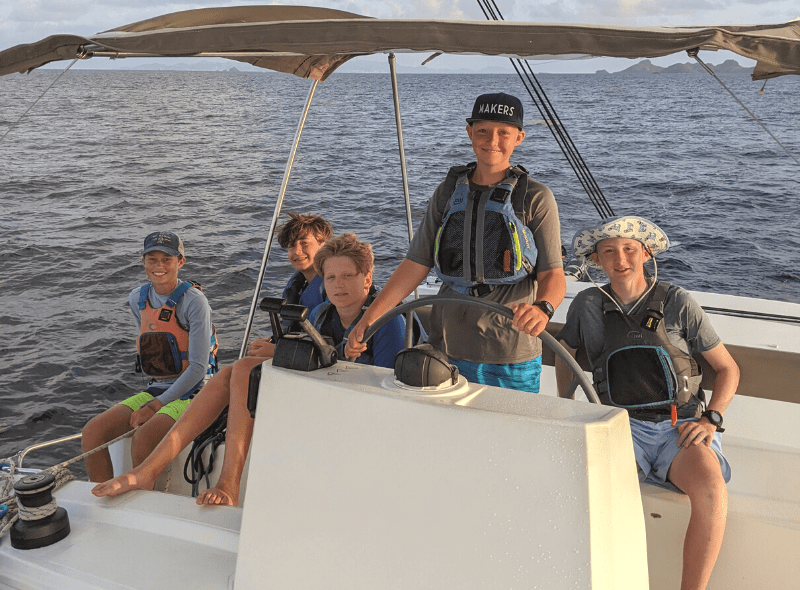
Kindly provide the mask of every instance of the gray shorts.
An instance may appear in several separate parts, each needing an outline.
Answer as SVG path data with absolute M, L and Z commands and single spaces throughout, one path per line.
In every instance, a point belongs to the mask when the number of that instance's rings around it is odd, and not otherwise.
M 667 481 L 667 475 L 672 462 L 681 448 L 676 445 L 679 438 L 678 425 L 684 422 L 696 421 L 697 418 L 682 419 L 673 427 L 670 420 L 665 420 L 661 422 L 649 422 L 630 418 L 630 423 L 634 447 L 635 457 L 640 471 L 639 475 L 640 481 L 664 485 Z M 730 465 L 722 453 L 720 433 L 716 433 L 713 438 L 711 446 L 718 458 L 723 477 L 726 483 L 730 480 L 731 474 Z

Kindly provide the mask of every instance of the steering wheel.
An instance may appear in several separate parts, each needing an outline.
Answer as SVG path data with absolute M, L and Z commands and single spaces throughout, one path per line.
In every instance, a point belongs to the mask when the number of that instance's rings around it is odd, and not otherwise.
M 400 305 L 386 313 L 377 320 L 365 331 L 363 341 L 365 342 L 379 329 L 389 321 L 398 315 L 420 307 L 436 303 L 455 303 L 482 306 L 512 320 L 514 313 L 507 307 L 498 303 L 474 297 L 463 296 L 455 294 L 436 295 L 423 297 Z M 601 403 L 591 381 L 586 376 L 583 370 L 577 362 L 554 337 L 545 331 L 537 335 L 546 346 L 556 354 L 567 366 L 572 374 L 572 378 L 565 392 L 561 397 L 574 398 L 575 389 L 580 386 L 589 401 L 599 404 Z

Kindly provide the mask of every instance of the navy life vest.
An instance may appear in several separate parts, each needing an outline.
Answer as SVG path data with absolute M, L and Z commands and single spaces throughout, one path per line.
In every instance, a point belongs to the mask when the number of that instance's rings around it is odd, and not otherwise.
M 700 368 L 692 356 L 671 344 L 667 336 L 664 318 L 664 303 L 670 283 L 659 281 L 650 291 L 640 313 L 625 315 L 603 294 L 604 330 L 604 348 L 593 369 L 594 384 L 602 403 L 627 409 L 633 418 L 656 422 L 668 419 L 699 417 L 703 410 L 704 393 L 700 387 L 702 377 Z M 603 290 L 608 294 L 607 285 Z
M 315 282 L 318 286 L 319 290 L 319 302 L 326 300 L 322 278 L 317 275 L 310 283 L 301 272 L 296 271 L 292 276 L 282 294 L 282 297 L 290 304 L 302 304 L 301 299 L 307 289 L 314 288 Z M 284 332 L 302 332 L 302 327 L 299 322 L 292 322 L 283 320 L 282 325 Z
M 332 325 L 335 309 L 331 302 L 326 300 L 317 309 L 313 325 L 321 335 L 329 337 L 335 341 Z M 344 348 L 352 328 L 358 323 L 369 306 L 377 295 L 378 289 L 372 284 L 369 290 L 368 296 L 357 317 L 345 330 L 342 340 L 335 344 L 339 359 L 345 359 Z M 417 344 L 425 340 L 427 335 L 418 317 L 414 313 L 413 338 L 413 343 Z M 374 336 L 367 341 L 367 349 L 359 358 L 367 359 L 366 364 L 374 364 Z
M 524 198 L 527 188 L 527 171 L 520 166 L 511 168 L 506 178 L 489 191 L 469 191 L 469 175 L 475 168 L 475 164 L 464 167 L 455 167 L 450 170 L 446 184 L 457 173 L 454 189 L 449 197 L 442 224 L 435 237 L 434 260 L 437 275 L 455 291 L 466 294 L 482 294 L 491 290 L 491 286 L 517 283 L 535 272 L 537 252 L 532 232 L 520 219 L 514 209 L 512 199 L 517 187 Z
M 175 309 L 176 305 L 193 284 L 183 280 L 169 296 L 164 305 L 158 308 L 151 307 L 148 298 L 151 283 L 141 286 L 139 293 L 138 307 L 140 311 L 140 332 L 137 342 L 137 369 L 156 379 L 164 379 L 177 377 L 185 371 L 189 364 L 188 358 L 189 330 L 179 322 Z M 212 324 L 207 373 L 212 375 L 218 371 L 217 353 L 219 348 L 216 331 L 216 327 Z

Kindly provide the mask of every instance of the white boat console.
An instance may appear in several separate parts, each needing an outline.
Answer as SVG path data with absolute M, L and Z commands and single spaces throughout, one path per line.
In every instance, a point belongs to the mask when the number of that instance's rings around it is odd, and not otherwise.
M 332 367 L 305 374 L 264 365 L 258 403 L 236 576 L 236 589 L 262 588 L 267 580 L 275 587 L 310 588 L 579 588 L 647 588 L 644 521 L 626 414 L 613 408 L 459 382 L 448 390 L 420 393 L 395 385 L 390 370 L 342 362 Z

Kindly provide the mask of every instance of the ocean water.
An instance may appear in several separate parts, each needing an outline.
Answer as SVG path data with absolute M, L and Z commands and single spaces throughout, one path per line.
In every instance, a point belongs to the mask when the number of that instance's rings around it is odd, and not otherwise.
M 225 363 L 236 359 L 286 160 L 311 82 L 280 74 L 244 73 L 76 71 L 63 76 L 17 126 L 11 126 L 58 75 L 53 70 L 0 78 L 0 136 L 10 131 L 0 143 L 0 337 L 0 459 L 31 444 L 75 433 L 91 417 L 143 386 L 142 378 L 133 372 L 134 324 L 125 304 L 128 291 L 145 280 L 140 263 L 141 240 L 151 231 L 166 229 L 179 233 L 186 243 L 187 263 L 181 276 L 201 281 L 211 304 Z M 668 232 L 674 247 L 660 258 L 659 275 L 690 289 L 800 302 L 799 238 L 800 178 L 798 167 L 711 77 L 691 74 L 640 77 L 547 75 L 539 79 L 614 211 L 651 217 Z M 319 213 L 332 221 L 337 232 L 351 231 L 374 243 L 378 283 L 383 283 L 406 252 L 407 234 L 389 75 L 336 74 L 317 89 L 285 199 L 284 210 Z M 486 92 L 524 93 L 516 76 L 400 75 L 399 84 L 413 216 L 416 225 L 432 192 L 449 167 L 473 159 L 464 129 L 475 95 Z M 565 244 L 580 226 L 598 217 L 537 112 L 525 98 L 527 138 L 512 158 L 553 190 L 559 205 Z M 744 75 L 724 79 L 796 157 L 800 157 L 800 79 L 771 80 L 765 89 Z M 291 270 L 279 248 L 273 251 L 262 294 L 278 293 Z M 78 454 L 78 443 L 32 452 L 25 463 L 43 468 Z M 264 334 L 268 321 L 261 315 L 256 318 L 255 334 Z

